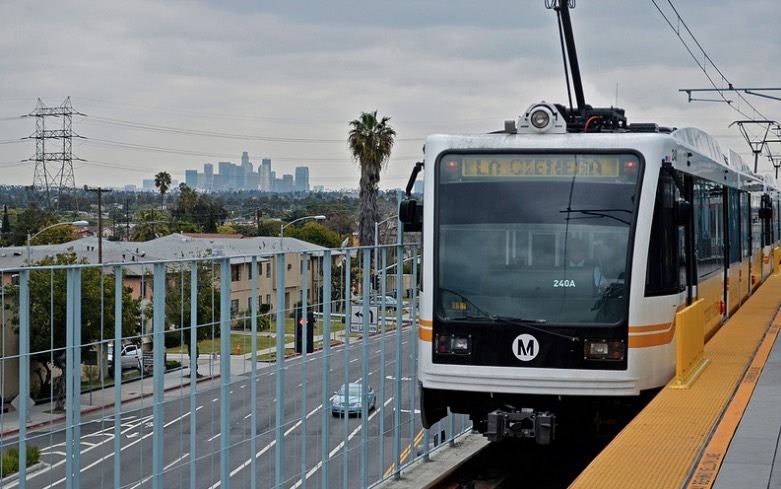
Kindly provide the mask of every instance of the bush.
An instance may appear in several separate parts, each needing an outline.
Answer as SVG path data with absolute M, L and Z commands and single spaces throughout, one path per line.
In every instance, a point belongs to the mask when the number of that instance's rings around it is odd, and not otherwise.
M 40 449 L 36 446 L 30 445 L 26 447 L 26 452 L 27 462 L 28 466 L 37 463 L 40 459 Z
M 10 448 L 2 457 L 2 463 L 0 469 L 0 476 L 6 476 L 18 472 L 19 468 L 19 456 L 17 448 Z
M 270 320 L 268 316 L 259 316 L 257 319 L 257 327 L 258 331 L 269 329 L 270 325 Z
M 167 331 L 164 336 L 165 340 L 165 345 L 166 349 L 173 349 L 178 347 L 182 345 L 183 340 L 183 336 L 181 330 L 176 330 L 172 331 Z
M 17 448 L 10 448 L 6 453 L 2 455 L 2 459 L 0 465 L 0 476 L 4 477 L 19 472 L 19 454 Z M 26 449 L 27 465 L 28 467 L 36 463 L 40 460 L 40 450 L 37 446 L 29 445 Z

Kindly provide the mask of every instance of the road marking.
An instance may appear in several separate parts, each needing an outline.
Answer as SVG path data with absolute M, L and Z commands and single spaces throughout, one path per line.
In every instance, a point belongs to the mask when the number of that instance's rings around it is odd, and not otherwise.
M 114 452 L 111 452 L 92 463 L 81 468 L 79 472 L 84 473 L 95 466 L 103 463 L 108 459 L 114 456 Z M 152 431 L 125 446 L 121 450 L 127 450 L 136 444 L 153 435 Z M 188 412 L 163 425 L 164 429 L 174 424 L 179 422 L 192 414 Z M 148 419 L 152 419 L 152 415 L 144 418 L 137 424 L 129 428 L 120 434 L 125 433 L 131 429 L 135 429 L 142 424 Z M 39 471 L 26 477 L 28 481 L 48 471 Z M 49 466 L 49 471 L 66 463 L 66 459 Z M 52 483 L 48 487 L 53 487 L 66 481 L 66 476 Z M 87 453 L 97 447 L 91 447 L 80 453 Z M 14 487 L 18 485 L 18 480 L 8 486 L 9 487 Z
M 395 376 L 389 375 L 384 378 L 387 380 L 394 381 L 396 380 Z M 406 381 L 408 382 L 412 380 L 410 377 L 402 377 L 401 381 Z
M 229 479 L 240 472 L 251 464 L 252 459 L 248 459 L 229 474 Z M 276 445 L 276 439 L 257 452 L 254 458 L 257 459 L 270 449 Z M 304 423 L 300 419 L 296 424 L 284 432 L 283 436 L 287 436 Z M 309 413 L 307 414 L 306 418 L 308 418 L 315 414 L 322 409 L 323 405 L 321 404 L 315 408 Z M 210 489 L 215 489 L 221 485 L 221 481 L 219 481 L 208 488 Z
M 401 454 L 399 464 L 402 465 L 411 452 L 413 445 L 409 444 Z M 419 444 L 422 439 L 424 433 L 424 429 L 421 429 L 415 437 L 413 442 L 415 447 Z M 388 468 L 383 477 L 388 477 L 394 471 L 395 467 L 395 463 Z
M 182 456 L 175 460 L 170 463 L 163 468 L 164 471 L 169 469 L 189 456 L 189 453 L 184 453 Z M 152 476 L 148 476 L 143 479 L 139 481 L 136 485 L 130 487 L 129 489 L 136 489 L 142 485 L 146 482 L 152 479 Z
M 317 465 L 308 471 L 305 477 L 306 481 L 322 467 L 323 463 L 321 460 Z M 343 441 L 329 453 L 329 459 L 333 458 L 335 454 L 339 452 L 344 446 L 345 442 Z M 348 442 L 358 434 L 362 428 L 361 424 L 348 436 Z M 302 486 L 304 479 L 300 479 L 295 485 L 289 489 L 296 489 Z M 369 416 L 368 420 L 370 420 L 376 416 L 382 409 L 378 409 Z M 392 400 L 392 398 L 386 401 L 383 407 L 386 407 Z

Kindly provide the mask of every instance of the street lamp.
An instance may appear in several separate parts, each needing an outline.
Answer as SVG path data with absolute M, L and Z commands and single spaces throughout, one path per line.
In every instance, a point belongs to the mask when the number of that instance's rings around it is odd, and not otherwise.
M 27 260 L 28 266 L 30 265 L 31 255 L 31 240 L 33 239 L 45 231 L 55 227 L 64 225 L 81 226 L 86 226 L 90 223 L 84 220 L 80 220 L 78 221 L 68 222 L 64 222 L 58 223 L 48 226 L 31 236 L 29 231 L 27 237 Z
M 399 215 L 393 215 L 379 222 L 375 222 L 374 229 L 374 263 L 375 277 L 378 273 L 378 254 L 379 250 L 378 248 L 379 242 L 378 238 L 379 234 L 379 226 L 393 219 L 397 219 Z
M 307 216 L 296 219 L 287 224 L 281 225 L 280 230 L 280 251 L 283 251 L 283 245 L 284 229 L 289 226 L 297 222 L 304 220 L 312 219 L 317 220 L 325 220 L 327 216 L 321 215 L 316 215 L 312 216 Z

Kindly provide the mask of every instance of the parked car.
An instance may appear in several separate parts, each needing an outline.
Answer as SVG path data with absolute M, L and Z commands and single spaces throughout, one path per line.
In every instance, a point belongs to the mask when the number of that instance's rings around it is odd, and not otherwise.
M 371 386 L 366 387 L 362 384 L 358 383 L 343 384 L 334 394 L 331 400 L 331 407 L 332 415 L 336 417 L 347 413 L 348 416 L 352 414 L 361 415 L 364 392 L 366 392 L 367 398 L 367 413 L 376 407 L 376 395 Z
M 140 347 L 132 343 L 123 344 L 120 354 L 121 367 L 123 371 L 129 369 L 136 369 L 141 370 L 143 359 L 143 354 Z M 109 369 L 113 371 L 114 363 L 114 345 L 113 341 L 108 343 L 108 353 L 107 353 Z
M 378 306 L 377 307 L 382 309 L 383 303 L 386 310 L 396 310 L 399 306 L 399 301 L 395 298 L 391 296 L 378 296 L 370 300 L 370 304 Z M 401 307 L 403 311 L 409 310 L 409 303 L 407 302 L 401 301 Z M 361 302 L 358 303 L 360 306 Z

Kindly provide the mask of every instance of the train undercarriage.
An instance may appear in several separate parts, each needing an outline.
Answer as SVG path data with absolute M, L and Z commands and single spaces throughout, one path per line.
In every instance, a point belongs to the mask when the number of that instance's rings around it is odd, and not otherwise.
M 453 413 L 469 415 L 475 430 L 486 436 L 489 441 L 496 442 L 508 439 L 528 439 L 542 445 L 551 444 L 561 437 L 565 438 L 570 435 L 586 433 L 595 437 L 606 437 L 613 436 L 638 414 L 656 394 L 658 390 L 644 391 L 639 396 L 623 397 L 552 396 L 454 392 L 420 388 L 421 415 L 424 427 L 429 428 L 446 415 L 448 409 Z

